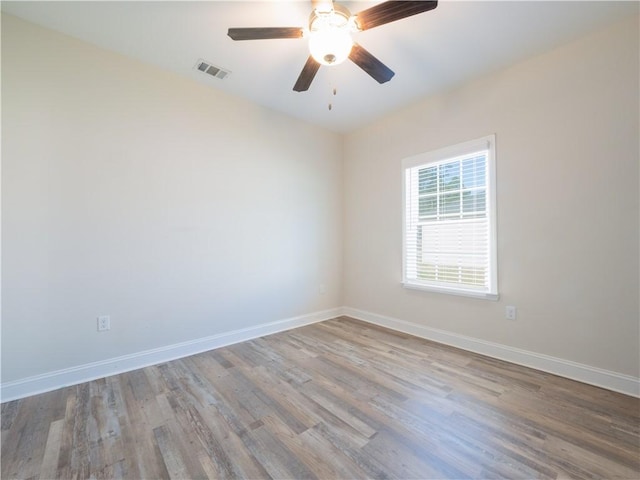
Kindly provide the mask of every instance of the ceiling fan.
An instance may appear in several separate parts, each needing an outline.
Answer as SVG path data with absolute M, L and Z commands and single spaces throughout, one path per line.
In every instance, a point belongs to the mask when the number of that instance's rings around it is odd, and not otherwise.
M 352 15 L 346 7 L 329 0 L 312 0 L 313 8 L 310 16 L 308 29 L 301 27 L 228 28 L 228 36 L 235 40 L 283 39 L 308 37 L 310 54 L 293 88 L 294 91 L 300 92 L 308 90 L 321 65 L 333 66 L 343 62 L 348 58 L 381 84 L 390 80 L 395 73 L 365 49 L 352 40 L 352 33 L 366 30 L 437 8 L 437 1 L 422 1 L 388 0 Z

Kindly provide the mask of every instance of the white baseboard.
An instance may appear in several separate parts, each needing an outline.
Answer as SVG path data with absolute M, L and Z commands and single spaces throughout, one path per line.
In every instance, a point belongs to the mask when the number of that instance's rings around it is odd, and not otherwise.
M 405 321 L 372 313 L 349 307 L 342 307 L 343 315 L 398 331 L 406 333 L 437 342 L 539 370 L 640 398 L 640 379 L 632 376 L 626 375 L 546 355 L 507 346 L 420 325 Z
M 4 402 L 61 388 L 173 360 L 244 341 L 322 321 L 337 317 L 342 314 L 342 308 L 335 308 L 237 330 L 144 351 L 47 373 L 0 384 L 0 401 Z
M 0 384 L 0 401 L 4 402 L 21 398 L 161 363 L 267 335 L 338 317 L 342 315 L 451 346 L 496 358 L 633 396 L 640 397 L 640 379 L 630 376 L 562 359 L 457 334 L 349 307 L 343 307 L 322 311 L 202 338 L 61 370 Z

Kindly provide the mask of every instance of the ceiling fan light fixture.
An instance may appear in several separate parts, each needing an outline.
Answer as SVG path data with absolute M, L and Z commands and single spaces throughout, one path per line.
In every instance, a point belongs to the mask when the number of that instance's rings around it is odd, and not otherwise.
M 348 58 L 353 45 L 353 41 L 351 35 L 352 25 L 350 12 L 346 8 L 336 4 L 331 10 L 325 10 L 318 8 L 313 11 L 310 18 L 309 27 L 309 49 L 312 56 L 318 63 L 329 66 L 334 65 L 338 65 Z
M 314 32 L 310 32 L 309 45 L 310 52 L 314 59 L 320 64 L 329 66 L 339 64 L 347 59 L 354 44 L 349 31 L 332 30 L 322 30 Z

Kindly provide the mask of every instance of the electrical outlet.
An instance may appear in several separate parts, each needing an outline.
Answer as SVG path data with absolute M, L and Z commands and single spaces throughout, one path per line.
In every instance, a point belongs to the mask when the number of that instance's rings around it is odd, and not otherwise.
M 106 315 L 102 316 L 97 317 L 97 330 L 100 331 L 105 331 L 110 330 L 110 316 Z
M 516 320 L 517 314 L 517 310 L 515 306 L 506 306 L 505 311 L 505 315 L 506 319 L 511 320 Z

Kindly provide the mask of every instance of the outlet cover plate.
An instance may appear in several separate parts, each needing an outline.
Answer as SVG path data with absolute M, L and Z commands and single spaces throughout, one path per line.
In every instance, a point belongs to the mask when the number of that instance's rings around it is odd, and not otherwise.
M 97 319 L 97 330 L 100 331 L 106 331 L 110 330 L 110 316 L 106 315 L 102 315 L 104 316 L 99 316 Z

